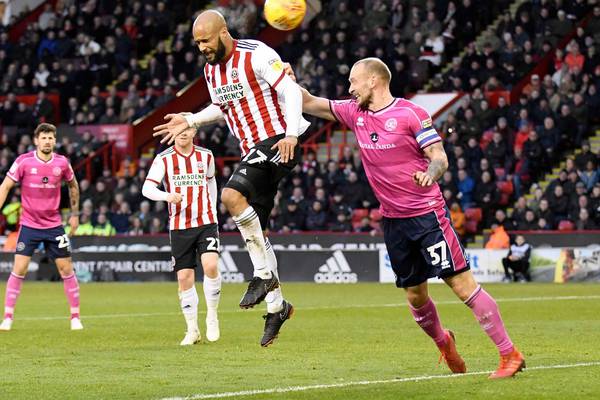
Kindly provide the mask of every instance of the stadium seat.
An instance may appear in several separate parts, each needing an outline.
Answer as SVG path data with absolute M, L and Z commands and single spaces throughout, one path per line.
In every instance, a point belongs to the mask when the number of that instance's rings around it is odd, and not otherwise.
M 507 193 L 500 193 L 500 196 L 499 205 L 503 206 L 507 206 L 509 204 L 511 195 Z
M 479 144 L 484 152 L 488 145 L 492 140 L 493 138 L 493 132 L 492 130 L 488 130 L 484 132 L 480 140 Z
M 510 196 L 514 191 L 514 187 L 512 182 L 510 181 L 501 181 L 497 182 L 497 187 L 501 194 L 506 194 Z
M 379 221 L 382 219 L 382 216 L 379 210 L 380 209 L 371 209 L 370 213 L 369 214 L 370 219 L 374 222 L 378 222 Z
M 480 208 L 466 208 L 464 212 L 467 221 L 473 221 L 477 223 L 481 222 L 482 218 L 482 209 Z
M 572 231 L 576 228 L 575 227 L 574 223 L 568 220 L 562 220 L 558 225 L 558 230 L 561 231 Z
M 476 234 L 478 230 L 478 225 L 477 221 L 471 220 L 467 220 L 465 223 L 466 232 L 472 234 Z
M 367 209 L 354 209 L 352 213 L 352 223 L 359 222 L 363 219 L 362 218 L 370 216 L 369 215 L 369 210 Z

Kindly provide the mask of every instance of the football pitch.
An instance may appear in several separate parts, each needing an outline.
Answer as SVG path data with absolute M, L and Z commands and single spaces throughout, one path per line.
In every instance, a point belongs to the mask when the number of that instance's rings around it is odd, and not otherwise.
M 341 285 L 285 284 L 283 293 L 296 307 L 296 314 L 284 326 L 278 340 L 266 350 L 259 346 L 263 325 L 263 304 L 258 310 L 242 311 L 236 305 L 246 285 L 224 284 L 220 309 L 221 339 L 215 343 L 203 342 L 191 347 L 179 347 L 186 326 L 179 310 L 175 283 L 109 284 L 82 284 L 82 319 L 86 330 L 71 332 L 68 328 L 67 307 L 61 283 L 25 282 L 17 308 L 12 332 L 0 332 L 0 399 L 309 399 L 533 399 L 598 398 L 600 391 L 600 285 L 490 284 L 484 286 L 497 300 L 511 337 L 525 355 L 528 369 L 513 379 L 491 382 L 486 375 L 497 367 L 498 357 L 495 348 L 482 331 L 469 309 L 460 303 L 444 285 L 431 285 L 430 289 L 444 325 L 456 333 L 458 349 L 465 359 L 469 374 L 452 376 L 445 365 L 438 365 L 438 352 L 433 343 L 415 324 L 405 303 L 403 292 L 390 285 L 374 284 Z M 203 325 L 204 313 L 198 316 Z

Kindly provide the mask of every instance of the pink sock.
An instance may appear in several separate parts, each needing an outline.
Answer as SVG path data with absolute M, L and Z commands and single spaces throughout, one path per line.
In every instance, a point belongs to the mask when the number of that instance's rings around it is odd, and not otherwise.
M 71 318 L 79 318 L 79 308 L 80 302 L 79 295 L 79 287 L 77 279 L 75 273 L 71 275 L 63 278 L 64 290 L 68 300 L 70 306 Z
M 438 347 L 444 346 L 446 340 L 446 336 L 439 319 L 435 305 L 431 298 L 428 298 L 428 300 L 424 305 L 419 308 L 414 308 L 409 302 L 409 307 L 417 324 L 432 338 Z
M 5 304 L 4 319 L 13 319 L 14 311 L 24 278 L 17 275 L 11 272 L 11 273 L 7 282 L 5 297 Z
M 493 298 L 479 285 L 464 303 L 471 308 L 481 327 L 495 344 L 501 355 L 508 355 L 513 349 L 513 344 L 507 333 L 497 305 Z

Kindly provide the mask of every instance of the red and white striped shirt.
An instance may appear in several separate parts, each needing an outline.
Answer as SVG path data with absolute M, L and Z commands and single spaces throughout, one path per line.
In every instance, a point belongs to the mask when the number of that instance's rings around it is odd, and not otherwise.
M 146 179 L 158 185 L 163 184 L 165 189 L 169 193 L 181 193 L 183 200 L 178 204 L 168 204 L 170 221 L 169 230 L 188 229 L 210 224 L 217 223 L 217 216 L 216 205 L 217 201 L 216 184 L 210 185 L 209 180 L 214 179 L 215 171 L 214 157 L 211 151 L 199 146 L 194 146 L 192 151 L 187 157 L 181 154 L 172 146 L 155 157 Z
M 205 64 L 204 72 L 213 104 L 217 105 L 225 115 L 225 119 L 230 130 L 235 137 L 239 139 L 242 156 L 258 143 L 269 138 L 286 132 L 286 123 L 281 101 L 275 89 L 284 76 L 283 64 L 278 54 L 272 49 L 260 41 L 252 40 L 235 40 L 233 48 L 228 58 L 216 65 Z M 307 128 L 309 124 L 303 124 L 299 135 Z

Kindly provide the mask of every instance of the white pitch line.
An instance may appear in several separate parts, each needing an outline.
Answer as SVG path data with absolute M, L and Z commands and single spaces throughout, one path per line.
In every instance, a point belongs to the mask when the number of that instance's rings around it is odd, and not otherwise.
M 600 295 L 589 295 L 585 296 L 559 296 L 537 297 L 503 298 L 494 299 L 499 303 L 518 302 L 553 301 L 588 300 L 593 300 L 600 299 Z M 387 304 L 351 305 L 307 307 L 297 307 L 297 311 L 331 310 L 336 309 L 376 308 L 402 307 L 407 305 L 406 303 L 385 303 Z M 84 319 L 128 318 L 179 315 L 179 312 L 166 312 L 162 313 L 134 313 L 112 314 L 82 314 Z M 41 317 L 27 317 L 17 318 L 21 320 L 62 320 L 67 318 L 67 316 L 49 316 Z M 258 312 L 262 312 L 259 308 L 251 310 L 220 310 L 219 313 L 225 313 Z M 464 304 L 459 300 L 451 300 L 447 301 L 435 301 L 436 305 L 447 305 Z M 199 311 L 200 315 L 205 311 Z
M 494 371 L 477 371 L 463 374 L 426 375 L 411 377 L 382 380 L 367 380 L 328 384 L 322 384 L 264 389 L 258 389 L 233 392 L 227 392 L 208 394 L 197 394 L 185 397 L 175 397 L 163 398 L 159 400 L 196 400 L 226 398 L 249 396 L 264 394 L 280 393 L 299 392 L 313 390 L 343 388 L 353 386 L 364 386 L 386 384 L 412 382 L 416 382 L 441 379 L 456 379 L 468 376 L 487 375 Z M 600 361 L 595 362 L 583 362 L 581 363 L 550 365 L 529 367 L 524 371 L 574 368 L 583 367 L 591 367 L 600 366 Z

